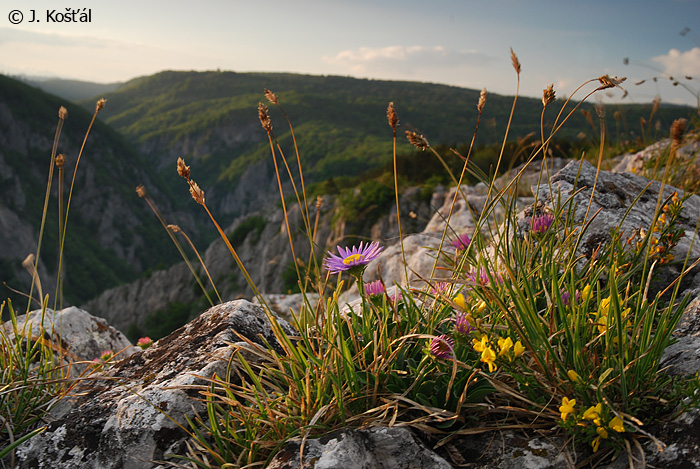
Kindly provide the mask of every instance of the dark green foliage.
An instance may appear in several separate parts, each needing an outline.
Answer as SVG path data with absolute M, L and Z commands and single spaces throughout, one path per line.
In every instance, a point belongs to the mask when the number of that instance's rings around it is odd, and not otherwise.
M 255 215 L 247 218 L 235 228 L 233 232 L 227 236 L 228 238 L 234 248 L 239 247 L 245 240 L 249 234 L 253 233 L 253 237 L 250 241 L 253 243 L 257 242 L 261 234 L 267 223 L 267 222 L 263 217 Z
M 338 199 L 341 217 L 346 220 L 361 221 L 370 224 L 377 220 L 383 214 L 394 199 L 394 189 L 373 179 L 369 179 L 359 184 L 356 189 L 346 189 L 339 195 Z
M 144 321 L 143 335 L 149 337 L 155 341 L 169 334 L 187 323 L 197 311 L 195 304 L 176 302 L 174 303 L 169 303 L 166 308 L 157 311 L 147 316 Z

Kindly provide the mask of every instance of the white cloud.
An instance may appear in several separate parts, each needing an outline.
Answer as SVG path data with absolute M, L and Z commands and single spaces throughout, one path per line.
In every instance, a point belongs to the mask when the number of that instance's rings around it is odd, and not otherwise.
M 677 49 L 671 49 L 667 54 L 654 57 L 652 60 L 662 65 L 664 73 L 676 77 L 680 78 L 684 76 L 691 76 L 695 78 L 700 78 L 700 46 L 695 48 L 682 52 Z
M 482 66 L 490 62 L 491 58 L 475 50 L 453 50 L 440 46 L 428 47 L 416 45 L 406 46 L 394 45 L 380 48 L 362 47 L 355 49 L 342 51 L 333 56 L 323 56 L 322 60 L 328 64 L 335 66 L 350 74 L 364 76 L 376 76 L 387 77 L 392 75 L 396 78 L 408 77 L 421 78 L 429 69 L 452 70 L 469 66 Z

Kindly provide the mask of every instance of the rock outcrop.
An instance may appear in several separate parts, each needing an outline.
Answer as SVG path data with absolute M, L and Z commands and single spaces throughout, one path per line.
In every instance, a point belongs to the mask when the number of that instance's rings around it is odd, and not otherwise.
M 87 378 L 58 406 L 46 431 L 32 439 L 16 451 L 20 468 L 75 469 L 80 468 L 131 469 L 151 468 L 157 465 L 154 461 L 172 459 L 172 454 L 182 454 L 185 449 L 183 444 L 187 437 L 185 416 L 192 417 L 203 409 L 198 390 L 215 373 L 224 377 L 232 349 L 229 344 L 239 343 L 243 337 L 262 346 L 263 341 L 278 346 L 266 315 L 261 308 L 243 300 L 216 306 L 208 310 L 193 321 L 144 351 L 139 351 Z M 284 320 L 279 322 L 287 334 L 293 334 L 293 330 Z

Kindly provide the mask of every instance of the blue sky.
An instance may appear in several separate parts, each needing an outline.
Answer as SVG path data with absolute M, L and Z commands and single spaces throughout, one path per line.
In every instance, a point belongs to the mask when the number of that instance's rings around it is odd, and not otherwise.
M 700 0 L 573 1 L 489 0 L 374 0 L 299 0 L 166 2 L 162 1 L 74 2 L 70 6 L 92 8 L 92 23 L 46 23 L 46 10 L 66 11 L 53 1 L 25 0 L 13 5 L 6 1 L 0 16 L 0 72 L 8 74 L 45 75 L 101 82 L 122 81 L 164 70 L 192 70 L 273 71 L 440 83 L 511 95 L 515 93 L 516 77 L 510 63 L 509 48 L 513 48 L 522 63 L 520 94 L 541 98 L 542 89 L 553 83 L 558 96 L 568 96 L 584 81 L 605 74 L 629 77 L 624 86 L 629 93 L 624 102 L 649 102 L 658 94 L 662 101 L 696 105 L 700 85 Z M 16 26 L 9 22 L 9 12 L 19 9 L 26 20 Z M 617 90 L 599 99 L 619 100 L 623 92 Z M 27 23 L 34 9 L 41 22 Z M 679 78 L 682 84 L 674 87 L 668 75 Z M 633 84 L 644 79 L 649 80 L 641 86 Z M 629 56 L 629 66 L 622 63 Z

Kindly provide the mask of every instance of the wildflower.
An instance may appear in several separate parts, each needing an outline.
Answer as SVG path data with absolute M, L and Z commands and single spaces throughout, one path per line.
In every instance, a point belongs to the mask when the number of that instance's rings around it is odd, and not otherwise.
M 499 351 L 498 356 L 500 357 L 507 353 L 513 346 L 512 338 L 508 337 L 506 338 L 499 338 L 498 341 Z
M 585 302 L 586 300 L 587 302 L 590 297 L 591 291 L 592 290 L 590 284 L 587 284 L 583 289 L 581 295 L 582 300 Z
M 578 374 L 573 370 L 569 370 L 567 373 L 567 375 L 571 381 L 575 382 L 579 382 L 580 380 L 580 378 Z
M 390 303 L 395 305 L 400 301 L 402 300 L 402 295 L 400 290 L 396 289 L 394 294 L 390 295 L 389 294 L 389 299 Z
M 354 276 L 353 271 L 361 273 L 367 264 L 378 257 L 383 249 L 377 242 L 373 242 L 364 246 L 362 241 L 359 246 L 355 246 L 351 249 L 347 248 L 337 247 L 340 257 L 328 252 L 330 257 L 326 258 L 324 267 L 332 274 L 340 273 L 344 271 L 350 271 Z
M 385 287 L 380 280 L 376 280 L 376 281 L 365 283 L 364 288 L 365 286 L 365 292 L 370 296 L 380 295 L 386 293 Z
M 594 454 L 599 448 L 601 437 L 599 436 L 593 440 L 591 444 Z
M 459 235 L 456 239 L 451 242 L 451 244 L 456 250 L 458 252 L 462 250 L 466 250 L 470 244 L 471 243 L 471 239 L 466 233 Z
M 481 339 L 472 339 L 473 345 L 474 350 L 478 352 L 483 352 L 488 346 L 488 338 L 486 335 L 482 335 Z
M 149 337 L 141 337 L 137 342 L 137 346 L 144 350 L 148 348 L 153 344 L 153 340 Z
M 437 358 L 444 359 L 454 359 L 454 343 L 453 339 L 445 335 L 441 335 L 432 339 L 430 346 L 430 350 L 433 355 Z
M 471 324 L 469 320 L 469 316 L 463 312 L 456 315 L 453 319 L 455 330 L 459 333 L 464 335 L 468 334 L 475 329 Z
M 487 364 L 489 368 L 489 372 L 493 372 L 497 369 L 497 365 L 494 363 L 496 359 L 496 354 L 491 347 L 487 347 L 482 351 L 480 361 Z
M 483 266 L 479 272 L 474 271 L 468 272 L 465 275 L 468 280 L 474 284 L 485 286 L 490 285 L 490 280 L 487 269 Z M 502 283 L 502 276 L 498 273 L 494 273 L 496 274 L 492 274 L 495 280 Z
M 451 287 L 451 284 L 447 282 L 437 282 L 431 289 L 432 293 L 436 295 L 444 294 L 448 294 Z
M 596 429 L 597 434 L 604 439 L 606 439 L 608 438 L 608 434 L 607 430 L 603 427 L 602 426 L 597 428 Z
M 581 417 L 585 420 L 591 420 L 598 426 L 600 426 L 600 415 L 602 412 L 602 404 L 598 403 L 596 406 L 592 406 L 587 409 Z
M 561 419 L 566 422 L 568 415 L 575 412 L 574 408 L 576 404 L 576 400 L 574 399 L 571 400 L 564 396 L 562 400 L 562 405 L 558 408 L 561 413 Z
M 462 309 L 466 309 L 466 301 L 464 295 L 460 292 L 453 300 L 456 305 Z
M 553 223 L 555 218 L 552 214 L 546 213 L 547 214 L 537 215 L 531 218 L 530 222 L 531 232 L 536 235 L 545 233 L 550 227 Z
M 623 422 L 620 418 L 616 416 L 608 424 L 610 428 L 619 433 L 624 432 L 625 432 L 624 425 L 623 427 Z
M 571 294 L 567 291 L 566 290 L 562 290 L 561 293 L 561 299 L 562 303 L 564 306 L 568 306 L 570 303 L 571 302 L 570 297 L 571 299 Z
M 518 340 L 514 345 L 514 358 L 518 358 L 519 357 L 523 354 L 526 349 L 525 348 L 522 344 L 520 340 Z
M 107 351 L 103 351 L 100 357 L 100 361 L 101 360 L 104 362 L 108 362 L 114 355 L 112 351 L 110 350 L 105 350 Z
M 477 314 L 481 314 L 486 308 L 486 304 L 484 300 L 481 300 L 477 303 L 476 308 L 476 312 Z

